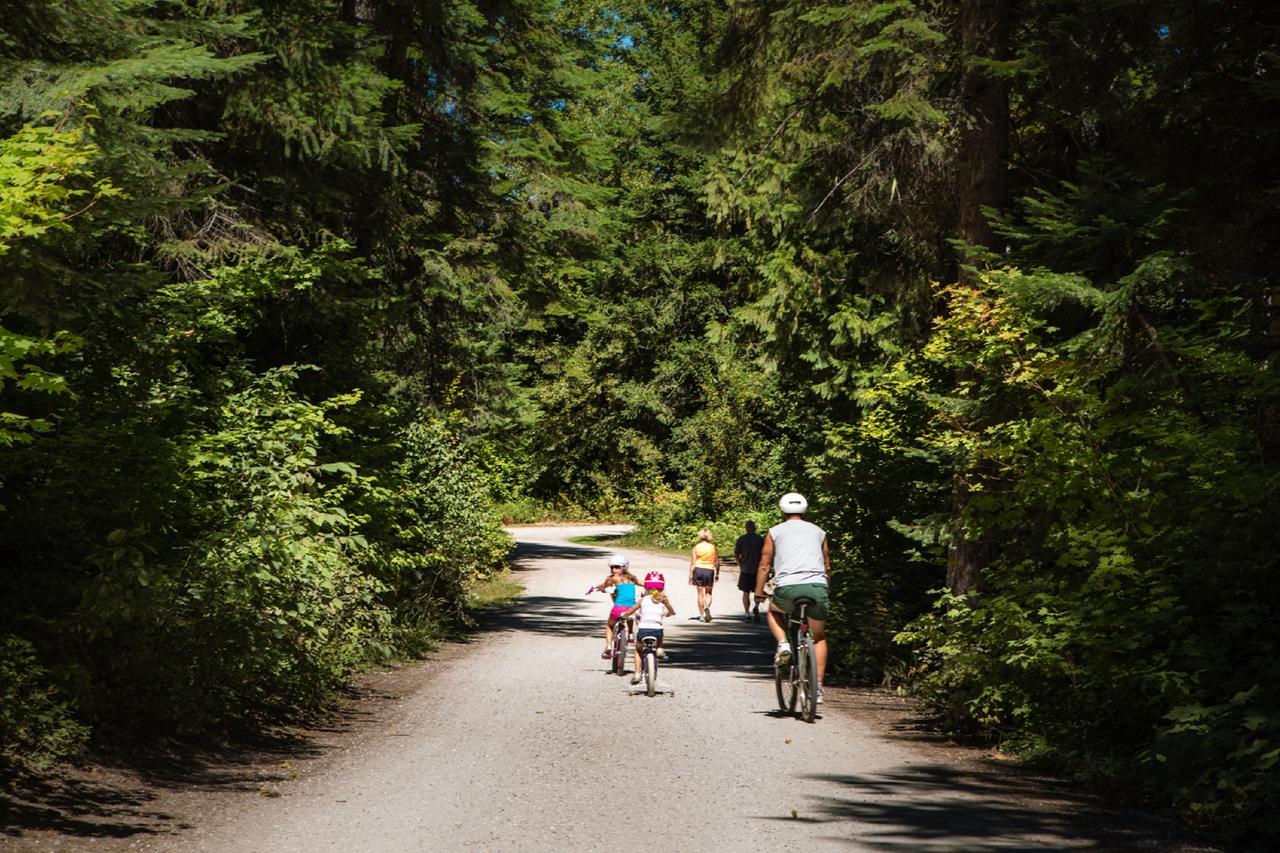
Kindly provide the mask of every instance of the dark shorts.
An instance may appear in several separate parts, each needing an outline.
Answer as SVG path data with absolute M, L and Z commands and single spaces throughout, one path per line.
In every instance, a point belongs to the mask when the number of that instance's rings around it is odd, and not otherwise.
M 693 581 L 695 586 L 704 587 L 712 587 L 715 580 L 715 573 L 714 569 L 706 568 L 695 568 L 693 571 Z
M 746 570 L 740 570 L 737 583 L 737 587 L 740 591 L 747 592 L 754 592 L 757 579 L 757 573 L 753 571 L 748 573 Z
M 636 643 L 637 649 L 643 649 L 644 640 L 648 637 L 654 637 L 660 644 L 663 637 L 663 629 L 642 628 L 637 631 L 636 638 Z
M 800 584 L 776 587 L 772 598 L 772 604 L 782 612 L 790 614 L 795 612 L 795 601 L 799 598 L 809 598 L 814 602 L 807 610 L 808 615 L 815 620 L 825 622 L 827 618 L 827 610 L 829 602 L 828 587 L 822 584 Z

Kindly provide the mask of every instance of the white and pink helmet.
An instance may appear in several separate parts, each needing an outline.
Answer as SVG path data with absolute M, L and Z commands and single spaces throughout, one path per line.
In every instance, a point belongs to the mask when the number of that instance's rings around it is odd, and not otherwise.
M 646 574 L 644 581 L 644 588 L 662 590 L 665 588 L 665 579 L 663 573 L 656 571 L 651 571 Z

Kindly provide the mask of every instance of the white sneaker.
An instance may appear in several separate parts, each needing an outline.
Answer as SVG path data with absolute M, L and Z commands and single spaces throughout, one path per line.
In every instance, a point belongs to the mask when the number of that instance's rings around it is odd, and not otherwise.
M 659 648 L 656 652 L 657 658 L 661 660 L 667 660 L 668 655 L 665 649 Z
M 781 667 L 790 664 L 792 657 L 792 650 L 789 643 L 784 640 L 778 644 L 774 662 L 775 667 Z
M 823 688 L 820 685 L 817 690 L 815 702 L 818 704 L 822 704 L 824 700 Z

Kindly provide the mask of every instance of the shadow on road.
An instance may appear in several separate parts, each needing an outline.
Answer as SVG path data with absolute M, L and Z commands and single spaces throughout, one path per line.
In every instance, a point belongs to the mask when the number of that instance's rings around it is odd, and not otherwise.
M 772 678 L 772 642 L 761 626 L 738 623 L 713 624 L 692 624 L 675 634 L 668 629 L 666 645 L 671 657 L 665 666 L 673 669 L 730 671 L 745 679 Z M 608 611 L 604 597 L 598 595 L 580 602 L 556 596 L 524 596 L 510 607 L 484 614 L 476 637 L 492 632 L 521 632 L 542 636 L 603 638 L 604 619 Z M 676 617 L 667 623 L 675 623 L 680 617 Z
M 520 541 L 508 556 L 513 571 L 519 572 L 538 569 L 536 562 L 544 559 L 567 560 L 592 560 L 599 561 L 601 565 L 601 578 L 608 576 L 600 549 L 589 546 L 579 546 L 556 543 L 548 543 Z
M 6 768 L 6 774 L 13 773 L 13 777 L 0 796 L 0 840 L 21 838 L 30 830 L 52 830 L 72 837 L 85 838 L 123 838 L 165 831 L 170 815 L 148 809 L 147 805 L 155 796 L 112 786 L 75 779 L 53 779 L 37 777 Z
M 763 624 L 744 623 L 739 617 L 722 619 L 718 618 L 711 623 L 686 622 L 681 614 L 671 620 L 682 626 L 682 630 L 667 642 L 672 655 L 668 666 L 679 669 L 731 671 L 745 678 L 772 678 L 772 640 Z
M 508 607 L 485 613 L 479 622 L 479 633 L 518 631 L 538 635 L 570 637 L 600 636 L 603 644 L 604 620 L 608 613 L 608 599 L 604 595 L 595 594 L 589 598 L 585 596 L 581 601 L 555 596 L 522 596 Z
M 788 814 L 760 819 L 786 821 L 801 819 L 811 823 L 857 822 L 858 835 L 841 838 L 852 844 L 889 851 L 946 850 L 1004 850 L 1084 849 L 1129 851 L 1206 850 L 1212 849 L 1193 845 L 1155 818 L 1135 813 L 1120 814 L 1103 806 L 1095 797 L 1055 788 L 1053 781 L 1033 772 L 1007 766 L 996 769 L 963 769 L 952 766 L 906 766 L 893 771 L 867 776 L 814 774 L 805 779 L 841 786 L 843 796 L 825 797 L 807 807 L 813 811 L 794 819 Z M 1026 792 L 1037 791 L 1037 800 L 1029 802 Z M 802 803 L 795 806 L 802 812 L 808 811 Z
M 40 775 L 0 763 L 0 776 L 7 780 L 0 792 L 0 847 L 35 834 L 53 833 L 73 839 L 152 838 L 142 844 L 161 843 L 155 840 L 191 827 L 170 812 L 186 813 L 182 798 L 217 792 L 242 792 L 272 796 L 293 777 L 292 764 L 324 754 L 327 746 L 316 742 L 316 736 L 344 735 L 377 721 L 375 710 L 362 704 L 360 708 L 349 707 L 326 721 L 313 721 L 302 736 L 286 732 L 268 733 L 223 745 L 178 746 L 169 751 L 150 749 L 124 754 L 96 754 L 89 757 L 94 764 L 81 767 L 65 766 Z M 367 688 L 359 690 L 348 689 L 347 699 L 395 699 L 394 695 Z M 161 811 L 153 805 L 163 797 L 174 808 Z

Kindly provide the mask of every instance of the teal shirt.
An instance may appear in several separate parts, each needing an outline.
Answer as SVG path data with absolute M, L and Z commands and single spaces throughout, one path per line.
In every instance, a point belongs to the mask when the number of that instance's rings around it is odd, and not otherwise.
M 634 606 L 637 602 L 637 585 L 633 583 L 623 583 L 614 586 L 614 602 L 616 606 L 621 606 L 629 608 Z

